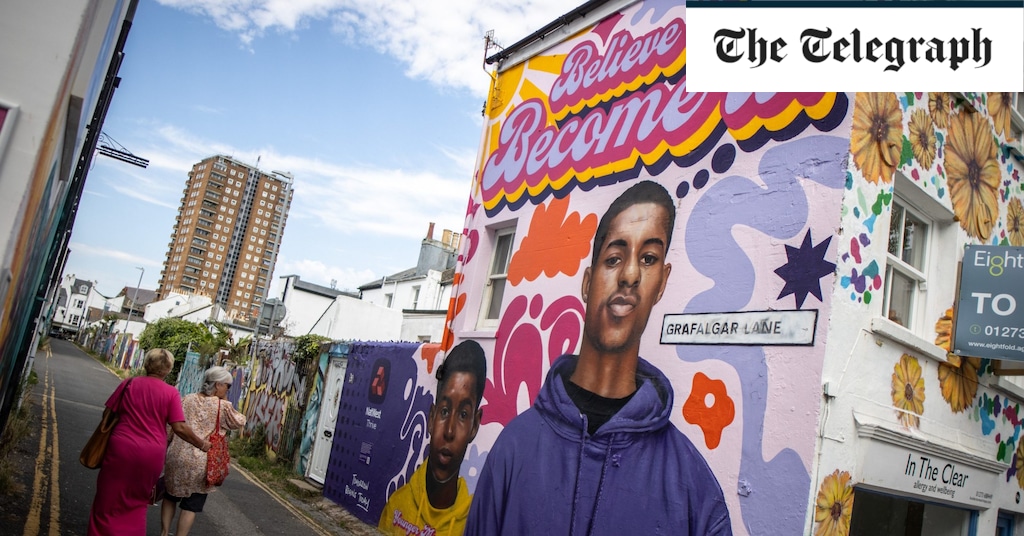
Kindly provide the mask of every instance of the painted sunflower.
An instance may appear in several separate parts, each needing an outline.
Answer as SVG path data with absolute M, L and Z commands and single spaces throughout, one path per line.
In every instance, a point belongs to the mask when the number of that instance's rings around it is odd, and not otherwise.
M 954 212 L 961 226 L 970 236 L 987 242 L 998 217 L 998 189 L 1001 178 L 997 155 L 997 147 L 989 125 L 976 113 L 962 113 L 951 118 L 946 147 L 945 161 L 947 180 Z
M 978 388 L 978 371 L 982 359 L 975 357 L 961 357 L 959 366 L 949 363 L 940 363 L 938 370 L 938 375 L 942 397 L 947 401 L 954 413 L 959 413 L 973 406 L 974 399 Z
M 851 478 L 849 472 L 837 470 L 824 478 L 818 492 L 815 507 L 815 521 L 818 525 L 815 531 L 815 536 L 848 536 L 854 499 L 854 490 L 850 482 Z
M 1019 441 L 1016 451 L 1014 464 L 1016 471 L 1016 477 L 1018 485 L 1021 489 L 1024 489 L 1024 441 Z
M 930 119 L 927 111 L 923 109 L 918 109 L 913 112 L 909 125 L 910 136 L 909 137 L 912 151 L 914 156 L 924 169 L 930 169 L 934 161 L 936 154 L 936 138 L 934 128 Z
M 898 410 L 899 421 L 906 427 L 920 427 L 920 421 L 919 416 L 923 413 L 925 396 L 922 370 L 917 359 L 907 354 L 903 354 L 900 360 L 895 366 L 892 376 L 892 389 L 891 393 L 893 404 Z
M 1009 241 L 1012 246 L 1019 247 L 1024 246 L 1024 208 L 1019 198 L 1013 198 L 1008 204 L 1008 209 L 1006 223 L 1006 229 Z
M 948 93 L 944 92 L 933 92 L 929 94 L 928 107 L 931 114 L 931 118 L 935 126 L 944 129 L 948 127 L 950 114 L 950 98 Z
M 899 163 L 902 144 L 902 109 L 894 93 L 869 93 L 861 92 L 856 94 L 851 141 L 851 147 L 855 165 L 863 174 L 866 181 L 873 183 L 888 183 L 892 181 L 894 170 Z
M 936 337 L 934 344 L 946 350 L 946 352 L 950 352 L 952 328 L 953 308 L 949 308 L 945 312 L 937 321 L 935 325 Z
M 1012 133 L 1010 128 L 1011 124 L 1011 117 L 1010 113 L 1012 105 L 1012 94 L 1008 92 L 1003 92 L 999 93 L 987 93 L 987 109 L 989 114 L 992 118 L 997 134 L 1004 134 L 1009 138 Z

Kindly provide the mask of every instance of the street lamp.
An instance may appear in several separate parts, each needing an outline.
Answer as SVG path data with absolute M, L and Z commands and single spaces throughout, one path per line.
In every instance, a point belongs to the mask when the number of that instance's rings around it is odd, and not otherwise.
M 144 274 L 144 267 L 134 267 L 140 270 L 140 275 L 138 283 L 133 294 L 131 305 L 126 323 L 125 332 L 127 335 L 133 311 L 136 304 L 139 287 L 141 286 L 142 279 Z

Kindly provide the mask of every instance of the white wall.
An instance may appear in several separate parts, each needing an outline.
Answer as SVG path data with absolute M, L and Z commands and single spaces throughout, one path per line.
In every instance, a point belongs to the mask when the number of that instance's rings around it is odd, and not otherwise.
M 413 309 L 415 300 L 415 309 L 422 310 L 447 309 L 447 297 L 444 290 L 449 288 L 442 289 L 440 285 L 441 272 L 430 270 L 426 276 L 415 279 L 399 281 L 386 280 L 382 288 L 363 290 L 363 300 L 382 307 L 387 307 L 386 294 L 392 294 L 393 298 L 390 308 L 399 310 L 406 309 Z M 420 293 L 417 300 L 413 289 L 419 285 Z
M 285 329 L 285 335 L 294 337 L 307 334 L 314 325 L 335 301 L 331 298 L 299 289 L 293 288 L 288 288 L 283 301 L 287 312 L 281 324 Z M 344 298 L 353 301 L 359 301 L 352 298 Z
M 440 343 L 444 332 L 444 327 L 445 313 L 434 315 L 405 315 L 402 323 L 400 336 L 402 341 L 415 342 L 419 342 L 422 337 L 430 337 L 426 342 Z
M 388 309 L 346 296 L 336 297 L 335 303 L 321 321 L 313 326 L 311 333 L 325 336 L 335 340 L 388 341 L 401 340 L 402 312 L 396 309 Z
M 175 317 L 193 311 L 201 313 L 204 319 L 210 318 L 211 311 L 209 309 L 213 301 L 208 296 L 196 295 L 189 296 L 172 292 L 168 297 L 162 300 L 155 301 L 146 305 L 144 317 L 147 322 L 154 322 L 162 318 L 171 317 Z M 200 311 L 196 310 L 206 307 Z

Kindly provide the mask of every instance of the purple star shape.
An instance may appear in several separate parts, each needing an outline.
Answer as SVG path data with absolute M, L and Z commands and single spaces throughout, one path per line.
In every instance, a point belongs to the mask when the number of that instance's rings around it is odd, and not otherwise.
M 836 267 L 834 263 L 824 260 L 831 238 L 827 238 L 816 246 L 812 246 L 811 233 L 808 229 L 800 248 L 785 245 L 788 262 L 773 271 L 785 281 L 785 285 L 777 299 L 780 299 L 791 294 L 795 296 L 797 309 L 801 308 L 808 294 L 813 294 L 819 301 L 823 300 L 819 279 L 833 273 Z

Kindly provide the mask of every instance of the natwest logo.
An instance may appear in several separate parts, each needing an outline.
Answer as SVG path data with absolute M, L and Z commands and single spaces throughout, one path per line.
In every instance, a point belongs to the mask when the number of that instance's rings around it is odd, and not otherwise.
M 377 404 L 381 403 L 385 400 L 387 389 L 389 384 L 390 370 L 391 365 L 390 361 L 384 358 L 380 358 L 374 364 L 372 368 L 373 372 L 373 376 L 369 386 L 368 398 L 370 402 Z

